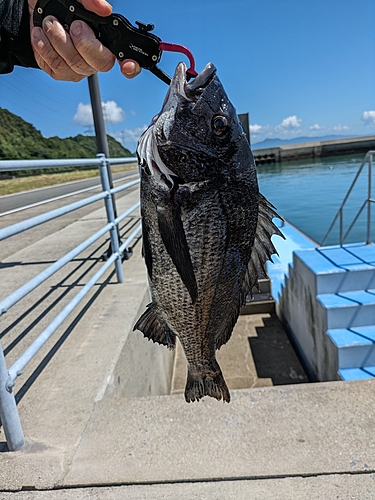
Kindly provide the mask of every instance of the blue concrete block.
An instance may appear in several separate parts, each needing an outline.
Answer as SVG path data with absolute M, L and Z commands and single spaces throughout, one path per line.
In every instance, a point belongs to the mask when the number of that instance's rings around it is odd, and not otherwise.
M 375 324 L 375 295 L 365 291 L 355 291 L 353 292 L 345 292 L 338 294 L 322 294 L 317 296 L 318 303 L 325 309 L 326 325 L 328 329 L 350 328 L 358 326 L 366 326 Z
M 374 378 L 375 376 L 375 366 L 371 367 L 357 368 L 352 368 L 340 369 L 339 371 L 339 375 L 342 380 L 347 381 L 356 380 L 360 380 Z
M 354 291 L 350 291 L 342 292 L 341 291 L 339 295 L 343 298 L 350 300 L 360 305 L 371 304 L 375 304 L 375 290 L 356 290 Z
M 316 249 L 310 249 L 306 250 L 295 251 L 295 256 L 299 258 L 314 274 L 337 273 L 343 273 L 347 272 L 332 262 L 322 253 Z
M 351 244 L 353 245 L 345 245 L 345 248 L 353 254 L 358 258 L 368 264 L 373 264 L 375 261 L 375 245 Z
M 372 342 L 375 343 L 375 325 L 372 325 L 368 326 L 363 326 L 353 327 L 351 330 L 355 333 Z
M 360 345 L 366 345 L 371 346 L 375 345 L 375 325 L 370 327 L 356 327 L 349 329 L 331 329 L 327 331 L 327 334 L 338 348 L 348 347 Z M 363 331 L 368 329 L 367 335 L 361 334 L 360 332 L 361 328 Z
M 375 364 L 375 326 L 370 327 L 361 327 L 350 329 L 334 329 L 328 330 L 327 334 L 337 351 L 338 367 L 339 369 L 356 368 Z M 361 330 L 367 334 L 367 336 L 359 334 L 358 330 Z
M 358 303 L 350 299 L 338 294 L 321 294 L 317 296 L 317 300 L 322 304 L 325 309 L 334 309 L 350 307 L 357 307 Z
M 354 255 L 344 247 L 320 247 L 318 251 L 328 258 L 331 262 L 337 266 L 341 267 L 349 265 L 362 265 L 363 261 Z

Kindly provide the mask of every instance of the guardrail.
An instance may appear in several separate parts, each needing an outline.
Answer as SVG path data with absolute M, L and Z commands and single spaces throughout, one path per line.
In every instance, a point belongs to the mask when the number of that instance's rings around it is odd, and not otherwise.
M 118 282 L 122 283 L 124 279 L 122 264 L 123 255 L 129 245 L 141 231 L 141 223 L 137 226 L 122 244 L 119 240 L 118 224 L 140 206 L 139 201 L 119 216 L 115 216 L 116 211 L 113 198 L 115 194 L 139 183 L 139 178 L 111 189 L 108 171 L 109 165 L 115 165 L 133 162 L 134 164 L 135 159 L 123 158 L 110 159 L 101 154 L 93 159 L 63 160 L 42 160 L 0 161 L 0 171 L 8 171 L 73 166 L 99 166 L 102 192 L 81 200 L 4 228 L 0 230 L 0 241 L 15 235 L 100 200 L 104 199 L 107 217 L 107 222 L 105 226 L 21 287 L 0 301 L 0 316 L 5 314 L 8 310 L 105 234 L 109 232 L 111 244 L 111 255 L 95 274 L 14 363 L 8 369 L 2 347 L 0 342 L 0 423 L 3 427 L 9 451 L 19 450 L 24 444 L 24 438 L 13 390 L 15 380 L 30 361 L 109 268 L 114 263 Z
M 356 223 L 363 210 L 367 207 L 366 232 L 366 244 L 371 244 L 371 203 L 374 203 L 375 201 L 372 197 L 372 169 L 373 155 L 375 155 L 375 151 L 370 149 L 366 154 L 347 193 L 344 198 L 334 218 L 321 243 L 321 247 L 325 244 L 338 219 L 339 221 L 339 244 L 343 245 L 350 232 Z M 345 232 L 344 231 L 344 209 L 350 195 L 362 171 L 366 164 L 368 165 L 367 192 L 367 196 Z

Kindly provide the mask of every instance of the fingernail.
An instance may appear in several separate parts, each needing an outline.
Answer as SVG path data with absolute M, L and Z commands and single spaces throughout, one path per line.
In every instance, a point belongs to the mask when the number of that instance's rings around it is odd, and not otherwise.
M 74 21 L 71 26 L 70 31 L 70 33 L 74 36 L 78 36 L 81 34 L 82 30 L 82 22 L 80 21 Z
M 136 71 L 136 67 L 135 63 L 129 62 L 128 61 L 126 68 L 126 75 L 130 76 L 134 75 Z
M 37 27 L 34 27 L 31 32 L 31 36 L 34 41 L 38 41 L 40 38 L 42 32 L 41 28 Z
M 49 17 L 46 17 L 43 21 L 43 31 L 47 33 L 51 28 L 53 23 Z

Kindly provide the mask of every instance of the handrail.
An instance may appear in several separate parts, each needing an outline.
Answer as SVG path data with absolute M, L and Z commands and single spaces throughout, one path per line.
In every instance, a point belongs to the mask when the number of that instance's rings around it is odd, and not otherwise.
M 100 184 L 96 184 L 90 187 L 71 192 L 58 196 L 51 198 L 20 207 L 4 212 L 0 213 L 0 217 L 11 215 L 15 213 L 33 208 L 46 204 L 81 194 L 85 192 L 91 191 L 102 187 L 101 182 Z M 113 183 L 119 183 L 125 178 L 123 177 L 119 179 L 113 179 Z M 133 176 L 129 176 L 128 178 L 135 177 L 139 174 L 134 174 Z M 11 194 L 7 196 L 12 196 Z
M 0 172 L 23 170 L 66 167 L 85 166 L 100 166 L 102 155 L 98 155 L 96 158 L 66 159 L 58 159 L 54 160 L 50 159 L 46 160 L 0 160 Z M 127 157 L 125 158 L 107 158 L 106 161 L 112 165 L 117 165 L 131 163 L 137 163 L 137 159 L 133 157 Z
M 24 443 L 23 433 L 13 392 L 14 381 L 21 373 L 24 368 L 63 322 L 93 287 L 104 273 L 114 264 L 118 282 L 122 283 L 124 279 L 122 267 L 122 261 L 126 249 L 141 231 L 141 224 L 137 226 L 122 244 L 119 240 L 118 225 L 124 219 L 139 208 L 140 202 L 136 203 L 121 214 L 116 217 L 113 202 L 114 195 L 139 183 L 139 178 L 111 189 L 108 174 L 108 165 L 129 163 L 129 158 L 111 159 L 107 158 L 102 154 L 93 159 L 53 160 L 40 160 L 0 161 L 0 171 L 8 171 L 44 168 L 51 166 L 57 167 L 99 165 L 102 192 L 82 200 L 42 214 L 4 228 L 0 230 L 0 241 L 15 235 L 102 199 L 104 199 L 107 216 L 107 223 L 98 231 L 22 286 L 0 301 L 0 316 L 4 314 L 17 303 L 105 234 L 109 232 L 112 252 L 110 256 L 94 275 L 20 356 L 8 370 L 3 350 L 0 342 L 0 422 L 3 426 L 9 450 L 14 451 L 22 447 Z
M 321 243 L 322 247 L 325 244 L 337 221 L 339 218 L 339 244 L 343 245 L 350 232 L 354 226 L 366 205 L 367 207 L 366 236 L 366 244 L 371 244 L 371 203 L 375 202 L 372 198 L 372 163 L 373 155 L 375 155 L 375 150 L 369 150 L 366 154 L 344 198 L 327 231 Z M 368 166 L 367 197 L 357 212 L 345 233 L 344 232 L 344 208 L 349 197 L 366 163 Z

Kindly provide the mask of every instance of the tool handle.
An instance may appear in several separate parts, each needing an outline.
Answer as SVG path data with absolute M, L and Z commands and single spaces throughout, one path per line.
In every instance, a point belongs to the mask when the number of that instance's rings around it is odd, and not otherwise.
M 121 61 L 125 59 L 132 59 L 139 63 L 141 67 L 152 71 L 160 60 L 162 52 L 159 46 L 161 39 L 150 32 L 155 27 L 151 24 L 145 24 L 138 21 L 136 23 L 138 27 L 133 26 L 125 17 L 120 14 L 112 14 L 106 17 L 102 17 L 85 9 L 80 3 L 75 0 L 38 0 L 34 10 L 33 20 L 35 26 L 41 27 L 43 19 L 49 15 L 55 16 L 68 32 L 73 21 L 78 20 L 84 21 L 90 26 L 101 43 L 105 46 Z

